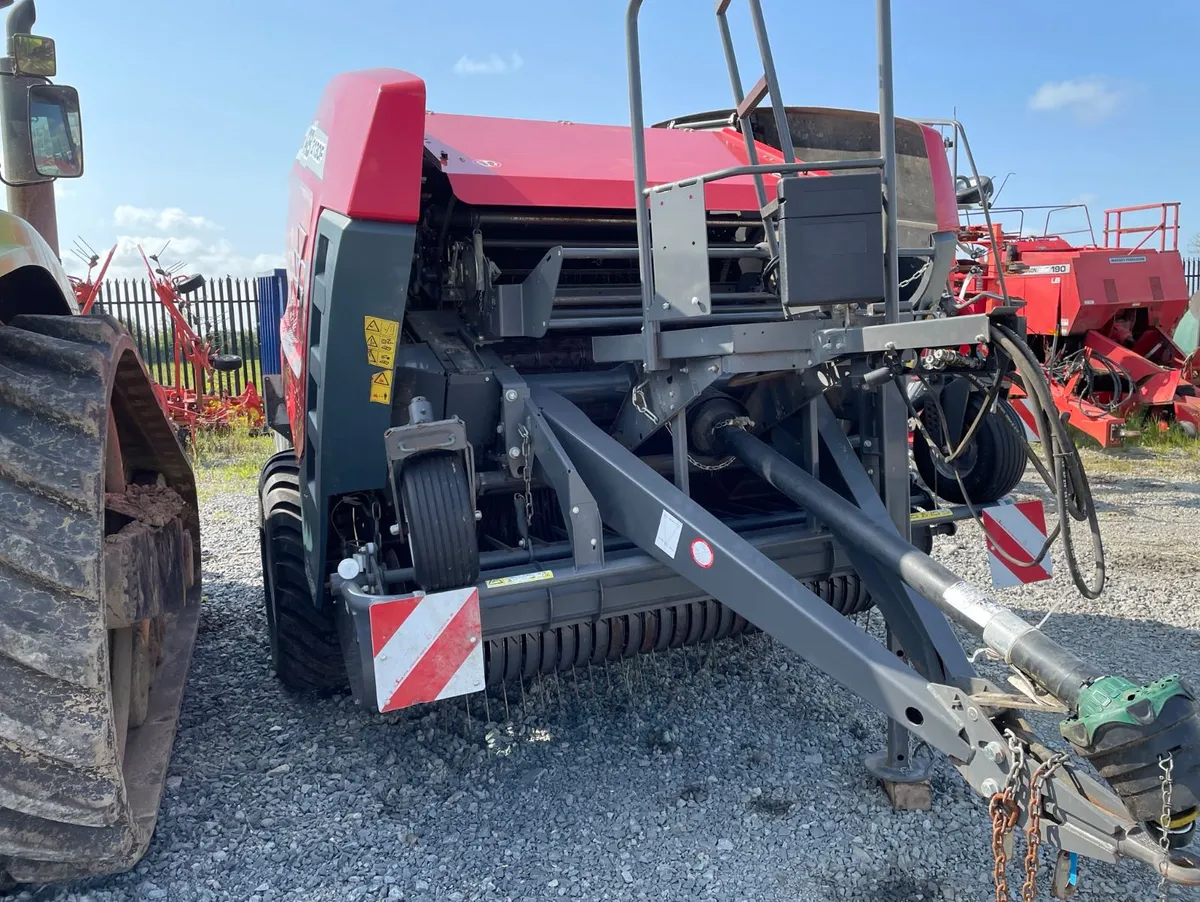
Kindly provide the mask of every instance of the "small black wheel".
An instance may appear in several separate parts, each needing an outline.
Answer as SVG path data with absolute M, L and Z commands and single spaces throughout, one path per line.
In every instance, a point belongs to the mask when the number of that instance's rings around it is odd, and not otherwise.
M 461 456 L 454 452 L 428 452 L 406 461 L 400 473 L 400 497 L 416 583 L 428 593 L 476 585 L 479 575 L 479 558 L 474 510 L 465 466 Z
M 214 370 L 221 372 L 233 372 L 239 370 L 243 365 L 243 357 L 233 354 L 214 354 L 209 356 L 209 360 Z
M 287 688 L 298 691 L 327 691 L 341 688 L 347 684 L 347 675 L 331 606 L 316 607 L 305 574 L 299 484 L 299 468 L 294 452 L 287 451 L 269 458 L 260 477 L 260 545 L 263 573 L 264 598 L 271 656 L 276 675 Z
M 1027 464 L 1027 452 L 1021 436 L 1019 422 L 1006 401 L 1000 401 L 998 408 L 987 412 L 967 449 L 952 463 L 948 464 L 940 457 L 936 457 L 919 430 L 913 437 L 913 455 L 920 477 L 937 496 L 951 503 L 962 504 L 969 500 L 974 505 L 994 503 L 1010 493 L 1020 481 Z M 935 442 L 945 445 L 947 440 L 936 404 L 928 400 L 921 413 L 922 422 Z M 982 408 L 984 396 L 975 392 L 967 402 L 963 430 L 970 427 Z M 955 470 L 962 480 L 961 488 L 955 476 Z

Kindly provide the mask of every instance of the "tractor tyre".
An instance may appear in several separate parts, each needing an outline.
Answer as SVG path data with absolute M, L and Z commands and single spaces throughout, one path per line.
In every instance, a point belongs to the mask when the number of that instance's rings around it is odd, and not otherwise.
M 24 316 L 0 326 L 0 883 L 41 884 L 128 871 L 146 852 L 156 823 L 200 614 L 199 521 L 194 478 L 127 332 L 109 316 Z
M 318 607 L 312 595 L 305 571 L 299 484 L 299 467 L 294 452 L 286 451 L 269 458 L 260 475 L 260 546 L 263 574 L 264 601 L 271 658 L 276 677 L 290 690 L 302 692 L 337 690 L 347 685 L 347 676 L 332 606 Z
M 400 474 L 400 495 L 406 532 L 414 570 L 414 582 L 428 593 L 476 585 L 480 570 L 475 516 L 466 470 L 461 456 L 454 452 L 427 452 L 405 462 Z
M 921 478 L 935 495 L 950 503 L 980 505 L 994 503 L 1009 494 L 1021 480 L 1027 465 L 1027 452 L 1021 436 L 1020 424 L 1007 402 L 1001 400 L 996 409 L 987 411 L 969 446 L 954 462 L 947 464 L 940 455 L 936 457 L 921 432 L 917 430 L 913 437 L 913 456 Z M 921 413 L 922 423 L 935 442 L 947 443 L 937 406 L 926 402 Z M 968 401 L 964 421 L 964 430 L 974 422 L 982 407 L 985 397 L 975 392 Z

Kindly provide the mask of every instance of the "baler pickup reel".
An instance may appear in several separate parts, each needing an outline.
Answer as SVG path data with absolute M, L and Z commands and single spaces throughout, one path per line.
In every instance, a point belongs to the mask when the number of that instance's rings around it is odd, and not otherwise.
M 1141 687 L 1075 655 L 913 545 L 914 486 L 908 460 L 909 386 L 920 380 L 937 400 L 982 396 L 980 419 L 995 408 L 1012 367 L 1030 384 L 1046 384 L 1010 306 L 975 316 L 933 317 L 954 260 L 955 229 L 938 230 L 925 247 L 900 248 L 895 192 L 897 182 L 889 0 L 878 0 L 881 85 L 878 157 L 797 162 L 758 0 L 748 0 L 765 73 L 749 93 L 742 91 L 723 0 L 716 7 L 748 163 L 651 188 L 647 180 L 638 32 L 639 0 L 631 0 L 627 22 L 637 235 L 642 299 L 641 329 L 592 335 L 590 366 L 573 372 L 525 373 L 504 361 L 482 317 L 449 338 L 430 319 L 409 315 L 408 326 L 432 348 L 440 344 L 499 385 L 505 473 L 474 473 L 472 485 L 506 478 L 527 507 L 537 486 L 552 489 L 567 539 L 556 546 L 480 553 L 473 565 L 484 620 L 501 617 L 534 587 L 554 616 L 594 584 L 610 597 L 651 579 L 676 591 L 683 582 L 771 635 L 889 718 L 887 748 L 867 764 L 890 787 L 926 781 L 929 768 L 909 754 L 910 734 L 943 754 L 990 804 L 1000 883 L 1012 828 L 1025 823 L 1029 842 L 1050 841 L 1061 851 L 1053 888 L 1059 896 L 1075 885 L 1077 857 L 1141 859 L 1173 883 L 1200 884 L 1200 859 L 1178 848 L 1191 838 L 1200 797 L 1200 704 L 1194 691 L 1172 675 Z M 736 318 L 717 311 L 710 276 L 723 254 L 708 246 L 713 210 L 705 189 L 726 180 L 754 179 L 764 238 L 740 256 L 763 259 L 760 287 L 778 301 Z M 1071 518 L 1096 523 L 1085 475 L 1046 394 L 1033 391 L 1048 461 L 1040 469 L 1057 492 L 1064 538 Z M 388 570 L 373 560 L 372 546 L 344 562 L 333 582 L 369 652 L 369 608 L 421 580 L 414 544 L 414 567 Z M 472 448 L 458 419 L 433 417 L 423 397 L 411 400 L 409 424 L 389 429 L 387 446 L 394 484 L 425 450 L 449 449 L 471 467 Z M 851 570 L 865 583 L 888 628 L 882 644 L 804 585 L 796 561 L 816 558 L 828 572 Z M 740 520 L 720 491 L 723 471 L 754 476 L 777 513 Z M 1041 743 L 1022 714 L 1062 711 L 1061 735 L 1110 785 L 1090 777 L 1064 753 Z M 1015 693 L 977 675 L 949 620 L 1012 670 Z M 783 162 L 762 163 L 748 115 L 770 96 Z M 543 300 L 528 309 L 551 310 L 562 247 L 552 247 L 523 289 Z M 572 254 L 611 260 L 629 248 L 575 248 Z M 365 659 L 356 692 L 375 697 L 371 661 Z M 620 409 L 601 423 L 591 409 L 606 398 Z M 625 638 L 625 646 L 654 646 L 648 630 Z M 695 619 L 697 637 L 724 629 Z M 574 657 L 563 638 L 552 654 Z M 494 651 L 485 665 L 504 677 Z

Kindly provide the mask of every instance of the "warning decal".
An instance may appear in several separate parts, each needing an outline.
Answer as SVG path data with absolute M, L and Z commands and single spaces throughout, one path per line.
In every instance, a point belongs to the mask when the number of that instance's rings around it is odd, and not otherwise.
M 371 316 L 364 316 L 364 331 L 367 353 L 367 360 L 370 365 L 389 369 L 393 368 L 399 324 L 397 320 L 388 319 Z
M 701 538 L 697 538 L 691 542 L 690 549 L 692 559 L 701 568 L 707 569 L 712 567 L 715 558 L 713 550 L 710 544 L 705 540 Z
M 537 572 L 497 578 L 487 580 L 485 584 L 488 589 L 517 585 L 553 579 L 553 572 L 549 570 L 545 570 Z
M 388 369 L 372 374 L 370 389 L 370 401 L 375 403 L 390 404 L 391 397 L 393 373 Z

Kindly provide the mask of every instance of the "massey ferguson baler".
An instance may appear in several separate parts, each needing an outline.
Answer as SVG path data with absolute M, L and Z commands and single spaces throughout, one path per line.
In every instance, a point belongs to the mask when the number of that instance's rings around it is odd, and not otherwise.
M 1083 591 L 1100 592 L 1103 569 L 1088 484 L 1012 304 L 974 315 L 935 316 L 947 290 L 958 225 L 954 181 L 937 131 L 892 115 L 889 2 L 879 0 L 880 115 L 783 107 L 758 0 L 749 1 L 765 75 L 744 93 L 721 2 L 716 17 L 729 62 L 736 109 L 643 127 L 636 0 L 628 11 L 631 128 L 426 113 L 424 82 L 396 69 L 340 75 L 327 89 L 293 167 L 282 376 L 267 385 L 270 425 L 290 444 L 261 473 L 263 570 L 272 653 L 279 678 L 296 689 L 349 685 L 358 703 L 381 712 L 593 664 L 763 630 L 890 718 L 885 750 L 867 763 L 898 802 L 929 773 L 908 756 L 910 733 L 940 752 L 989 803 L 1000 888 L 1013 828 L 1056 845 L 1055 892 L 1074 887 L 1078 857 L 1141 859 L 1175 883 L 1200 883 L 1200 862 L 1180 848 L 1192 837 L 1200 792 L 1200 716 L 1194 691 L 1172 676 L 1140 686 L 1072 653 L 928 556 L 933 532 L 963 511 L 943 508 L 909 468 L 907 433 L 911 421 L 969 509 L 1003 500 L 1025 468 L 1020 428 L 1004 410 L 1004 387 L 1015 370 L 1028 388 L 1045 458 L 1034 461 L 1055 492 L 1071 570 Z M 948 623 L 952 620 L 1011 672 L 1015 691 L 979 677 Z M 1092 528 L 1099 570 L 1090 583 L 1078 573 L 1069 537 L 1072 520 Z M 1062 743 L 1043 745 L 1022 715 L 1060 711 Z M 886 644 L 844 617 L 874 605 L 887 621 Z M 1061 747 L 1088 759 L 1112 789 L 1091 777 Z

